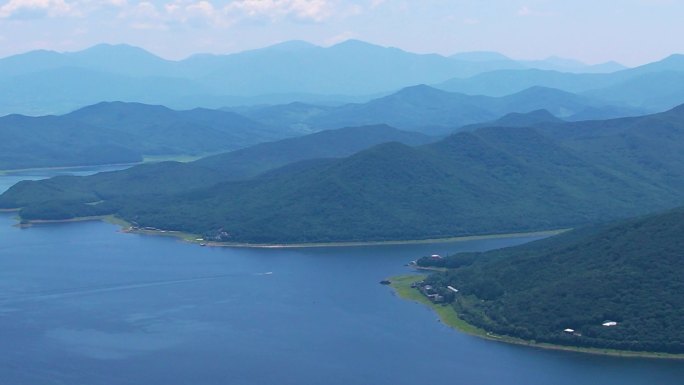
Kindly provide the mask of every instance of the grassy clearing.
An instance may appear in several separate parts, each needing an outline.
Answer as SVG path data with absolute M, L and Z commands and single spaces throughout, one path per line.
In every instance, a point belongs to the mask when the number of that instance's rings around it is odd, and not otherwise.
M 416 289 L 409 287 L 413 283 L 421 280 L 426 276 L 422 275 L 410 275 L 406 276 L 399 276 L 390 278 L 391 286 L 401 298 L 417 302 L 427 306 L 434 310 L 438 315 L 441 321 L 445 324 L 460 331 L 470 334 L 488 338 L 492 337 L 485 331 L 467 323 L 458 317 L 457 313 L 453 307 L 449 305 L 434 304 Z

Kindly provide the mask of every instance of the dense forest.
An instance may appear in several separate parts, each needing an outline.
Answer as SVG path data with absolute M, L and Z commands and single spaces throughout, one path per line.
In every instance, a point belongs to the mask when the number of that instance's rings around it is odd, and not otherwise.
M 269 127 L 228 111 L 201 109 L 178 111 L 161 106 L 118 102 L 103 102 L 59 116 L 44 116 L 34 117 L 18 115 L 0 116 L 0 170 L 45 167 L 54 167 L 141 162 L 146 155 L 173 155 L 202 154 L 233 150 L 266 141 L 285 138 L 295 135 L 291 130 Z
M 418 265 L 448 267 L 449 271 L 431 275 L 426 281 L 447 293 L 446 286 L 451 285 L 459 290 L 452 303 L 462 319 L 487 331 L 534 341 L 566 345 L 640 351 L 684 353 L 684 222 L 684 207 L 660 214 L 577 230 L 525 245 L 490 252 L 458 254 L 440 260 L 426 257 L 419 260 Z M 603 326 L 609 321 L 618 323 L 613 326 Z
M 394 142 L 381 144 L 345 158 L 333 160 L 310 160 L 285 166 L 248 179 L 222 182 L 213 176 L 224 162 L 228 168 L 250 170 L 252 158 L 227 156 L 197 162 L 193 166 L 211 167 L 213 171 L 204 172 L 171 165 L 161 174 L 150 172 L 158 180 L 153 184 L 135 176 L 134 171 L 105 174 L 89 178 L 67 178 L 18 184 L 0 197 L 0 207 L 24 207 L 21 216 L 25 219 L 66 218 L 79 215 L 78 205 L 90 214 L 96 202 L 98 212 L 115 214 L 138 225 L 201 234 L 219 241 L 269 243 L 420 239 L 465 235 L 560 228 L 633 216 L 677 206 L 684 200 L 684 107 L 667 112 L 643 117 L 571 123 L 539 123 L 538 127 L 486 127 L 454 134 L 437 142 L 415 147 Z M 69 204 L 69 210 L 57 210 L 60 201 Z M 269 158 L 254 156 L 256 162 L 269 162 Z M 167 192 L 155 186 L 171 186 Z
M 163 162 L 138 165 L 128 169 L 82 177 L 62 176 L 40 181 L 26 181 L 18 184 L 1 199 L 4 207 L 24 207 L 47 201 L 91 203 L 124 197 L 175 194 L 210 187 L 226 181 L 248 179 L 266 171 L 300 161 L 318 158 L 335 158 L 344 157 L 377 144 L 394 141 L 412 145 L 427 143 L 437 139 L 418 133 L 404 131 L 384 125 L 351 127 L 323 131 L 308 135 L 259 144 L 238 150 L 206 157 L 190 163 Z

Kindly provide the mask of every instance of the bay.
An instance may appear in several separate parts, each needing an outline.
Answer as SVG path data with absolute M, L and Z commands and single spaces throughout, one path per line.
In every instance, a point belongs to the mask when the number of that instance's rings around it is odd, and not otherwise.
M 488 341 L 454 331 L 438 321 L 436 315 L 425 306 L 400 299 L 388 287 L 377 284 L 383 278 L 412 271 L 403 264 L 422 255 L 505 247 L 537 239 L 531 237 L 424 244 L 284 249 L 216 248 L 188 244 L 169 238 L 121 233 L 116 226 L 99 222 L 40 225 L 25 229 L 17 228 L 13 213 L 0 213 L 0 384 L 57 384 L 421 384 L 425 383 L 488 384 L 679 384 L 684 376 L 684 362 L 652 359 L 611 357 L 531 348 Z M 31 175 L 0 175 L 0 189 L 8 187 L 20 177 L 38 179 L 54 174 L 45 170 Z

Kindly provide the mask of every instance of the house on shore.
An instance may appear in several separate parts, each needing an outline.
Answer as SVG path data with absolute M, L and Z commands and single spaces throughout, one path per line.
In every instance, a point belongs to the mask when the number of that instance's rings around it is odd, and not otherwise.
M 432 285 L 425 285 L 421 283 L 422 284 L 416 285 L 417 289 L 430 300 L 434 303 L 441 303 L 445 302 L 445 297 L 438 293 Z

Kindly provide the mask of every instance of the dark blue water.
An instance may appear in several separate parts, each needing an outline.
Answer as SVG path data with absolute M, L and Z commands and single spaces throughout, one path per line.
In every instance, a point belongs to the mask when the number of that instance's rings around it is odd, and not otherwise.
M 377 283 L 385 277 L 410 272 L 403 264 L 419 255 L 467 250 L 482 250 L 520 243 L 530 239 L 485 240 L 428 245 L 294 249 L 254 249 L 198 247 L 167 238 L 119 233 L 115 226 L 97 222 L 49 225 L 23 229 L 13 227 L 12 214 L 0 214 L 0 384 L 89 384 L 317 384 L 553 384 L 683 384 L 684 362 L 617 358 L 533 349 L 478 339 L 449 329 L 426 307 L 397 298 L 390 289 Z

